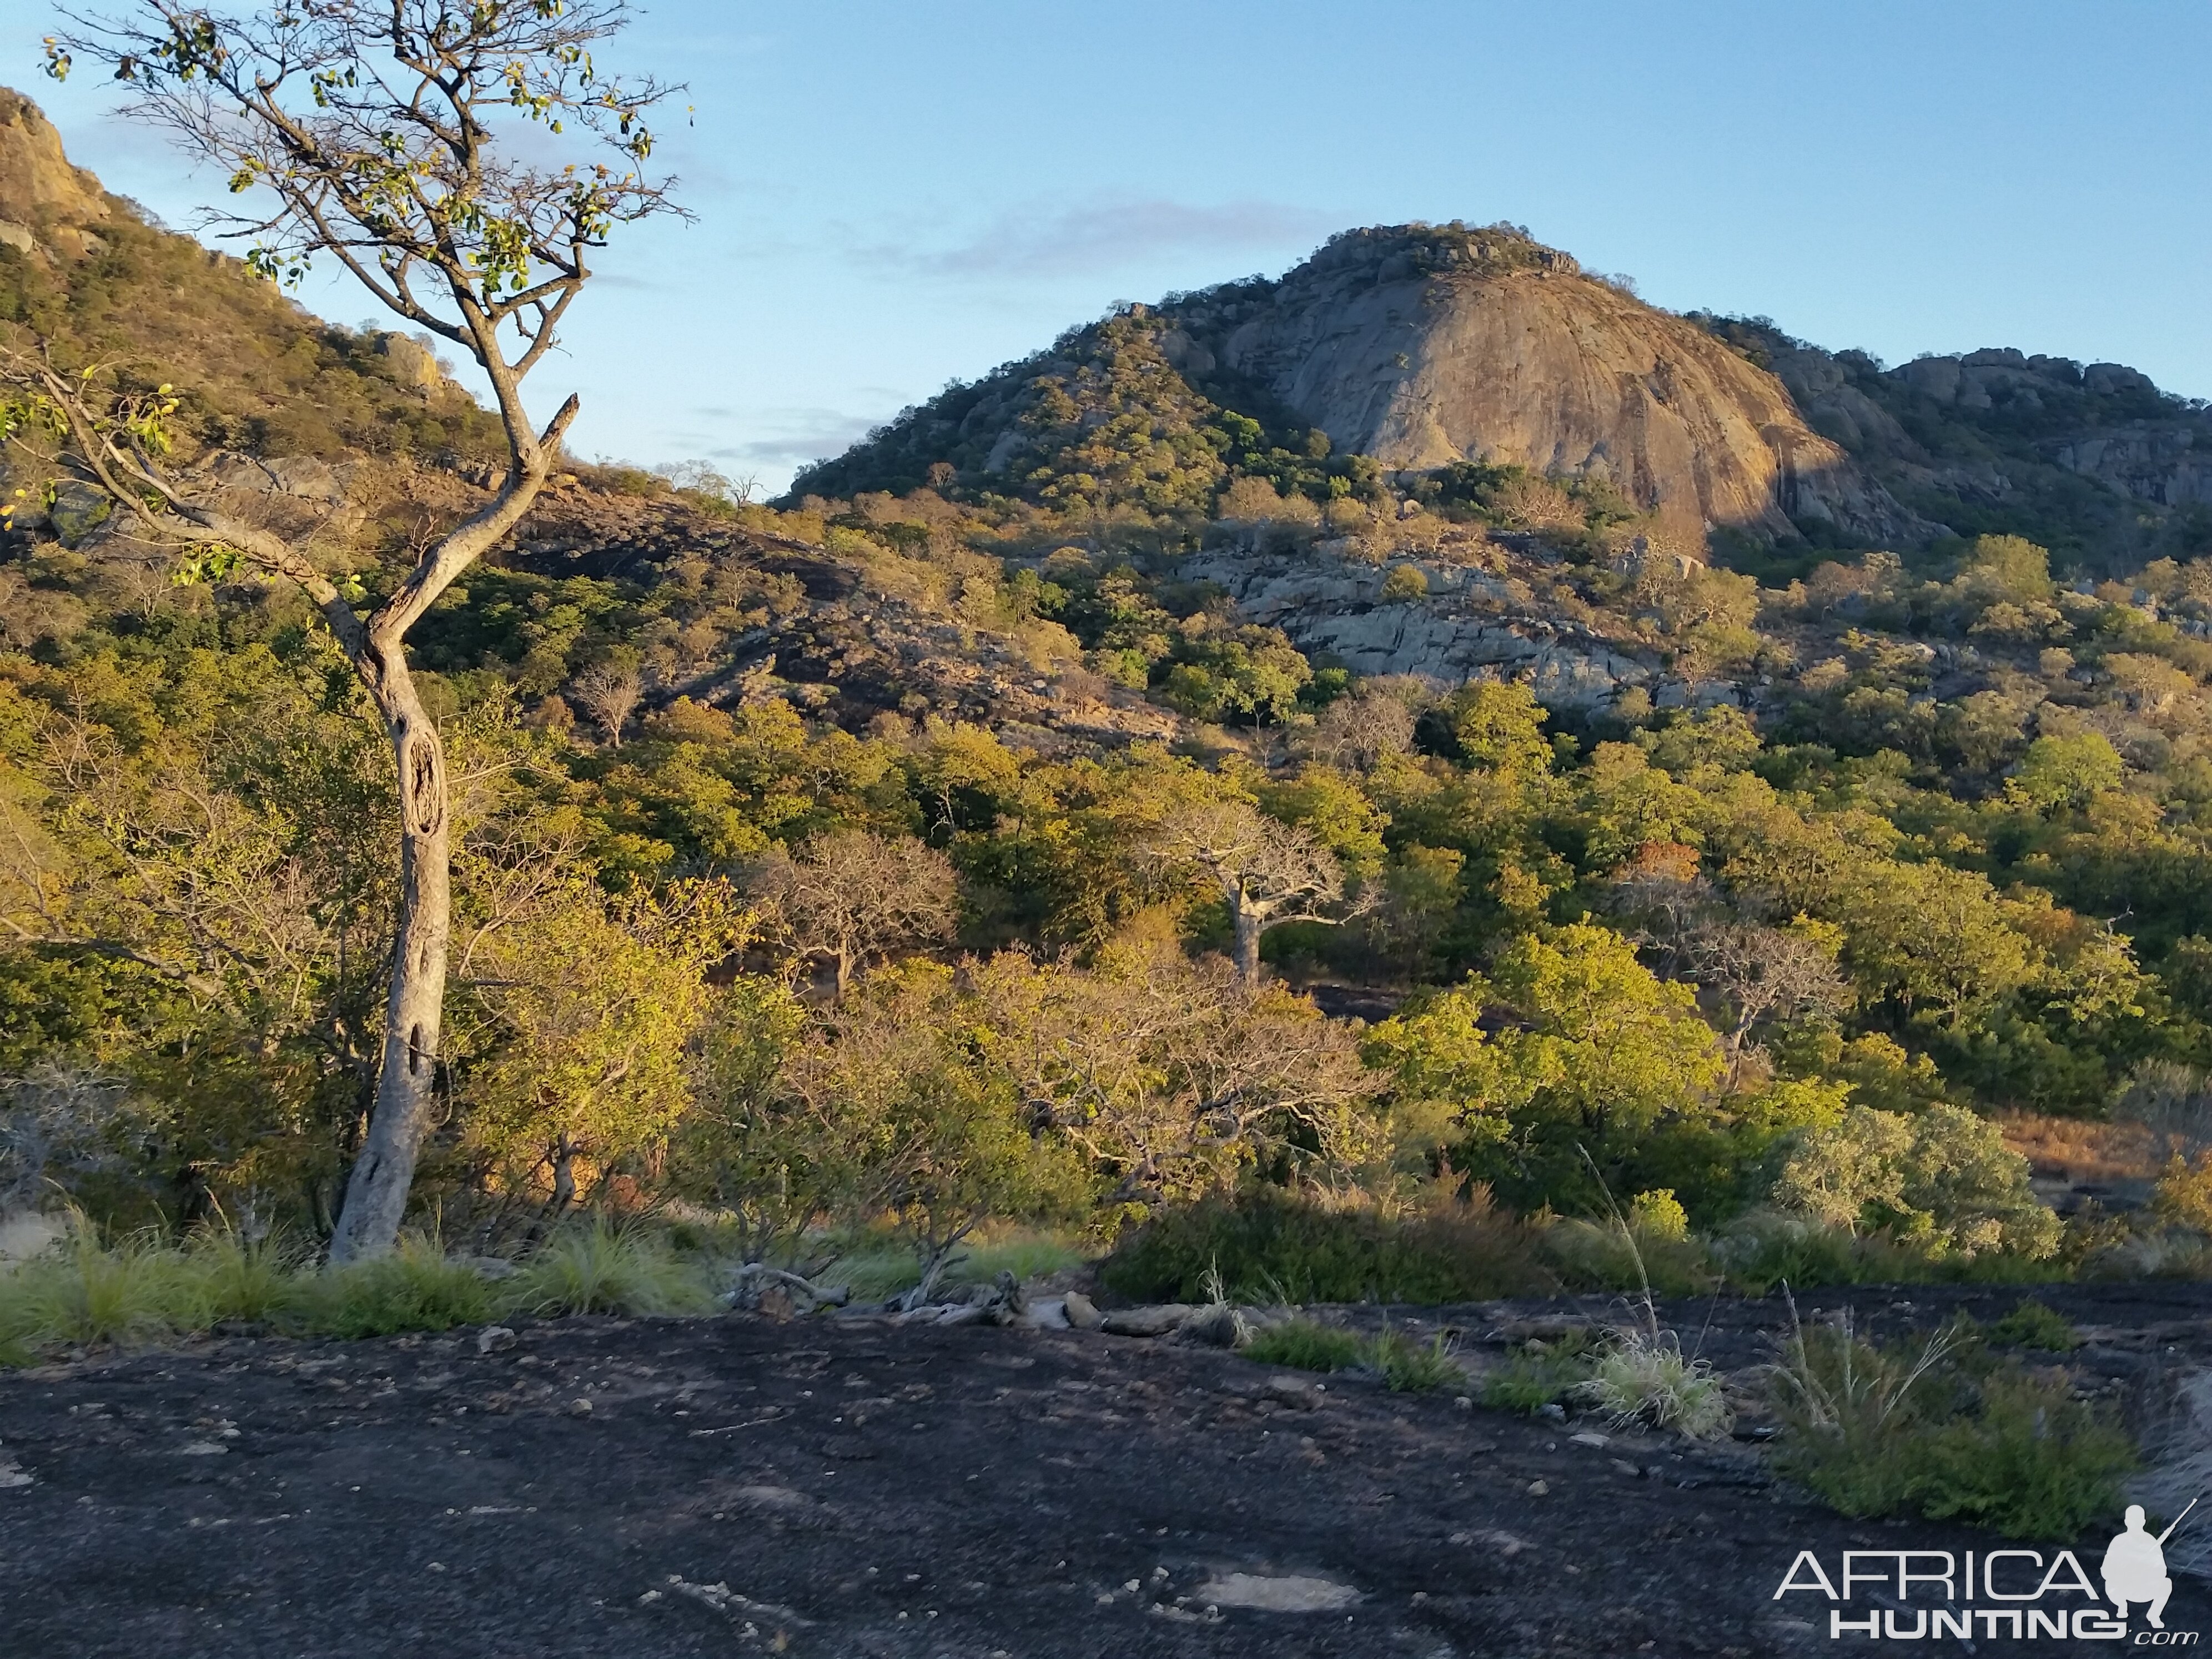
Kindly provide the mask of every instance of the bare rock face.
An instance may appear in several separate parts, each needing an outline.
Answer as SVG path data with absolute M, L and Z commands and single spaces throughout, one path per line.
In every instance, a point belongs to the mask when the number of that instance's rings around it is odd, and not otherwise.
M 1781 381 L 1691 322 L 1647 306 L 1618 287 L 1583 273 L 1572 259 L 1503 227 L 1474 231 L 1458 225 L 1358 230 L 1339 236 L 1277 284 L 1269 302 L 1215 341 L 1194 329 L 1191 342 L 1327 433 L 1334 447 L 1371 455 L 1389 468 L 1426 469 L 1463 459 L 1518 465 L 1541 474 L 1608 478 L 1638 505 L 1692 529 L 1720 525 L 1770 537 L 1795 538 L 1794 520 L 1822 520 L 1873 544 L 1917 540 L 1937 532 L 1863 474 L 1842 446 L 1811 428 Z
M 58 133 L 31 99 L 0 87 L 0 242 L 27 252 L 41 244 L 76 258 L 98 244 L 85 228 L 106 221 L 111 212 L 96 178 L 69 164 Z

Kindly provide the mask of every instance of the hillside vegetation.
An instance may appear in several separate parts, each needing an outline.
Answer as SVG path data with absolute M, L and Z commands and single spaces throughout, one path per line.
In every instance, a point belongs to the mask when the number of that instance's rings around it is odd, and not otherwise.
M 575 1207 L 685 1200 L 766 1258 L 806 1261 L 874 1228 L 895 1228 L 932 1275 L 979 1229 L 1021 1221 L 1200 1254 L 1287 1204 L 1315 1251 L 1413 1251 L 1430 1285 L 1622 1281 L 1628 1237 L 1687 1282 L 2194 1265 L 2212 1219 L 2211 568 L 2185 506 L 2140 510 L 2061 459 L 1966 520 L 1935 464 L 1992 422 L 1975 408 L 1914 426 L 1819 520 L 1705 541 L 1638 477 L 1468 456 L 1418 469 L 1351 451 L 1229 356 L 1277 288 L 1257 281 L 1114 314 L 813 468 L 778 509 L 738 501 L 716 477 L 572 465 L 507 545 L 446 594 L 416 636 L 456 780 L 458 916 L 439 1128 L 417 1200 L 450 1231 L 498 1237 Z M 232 1218 L 324 1231 L 370 1100 L 393 904 L 388 751 L 302 600 L 219 568 L 185 586 L 63 493 L 18 510 L 0 548 L 0 1204 L 69 1197 L 112 1219 Z M 318 325 L 224 262 L 111 204 L 94 247 L 0 246 L 0 323 L 184 390 L 197 464 L 373 597 L 483 495 L 470 457 L 486 418 L 392 339 Z M 2154 1206 L 2060 1223 L 1996 1120 L 2022 1112 L 2125 1127 Z M 1389 281 L 1593 282 L 1522 235 L 1381 238 Z M 1351 620 L 1387 665 L 1423 633 L 1498 647 L 1480 669 L 1363 672 L 1315 640 Z M 2154 392 L 2086 372 L 2068 424 L 2201 418 Z M 1886 500 L 1974 532 L 1838 547 L 1844 517 Z M 322 459 L 337 491 L 235 466 L 235 453 Z M 1752 325 L 1708 325 L 1730 361 L 1800 349 Z M 1231 602 L 1235 571 L 1279 583 L 1266 615 Z

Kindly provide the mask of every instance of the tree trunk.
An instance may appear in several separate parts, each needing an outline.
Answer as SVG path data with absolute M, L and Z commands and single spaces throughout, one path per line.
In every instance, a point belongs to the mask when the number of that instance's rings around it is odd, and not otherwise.
M 1247 988 L 1256 988 L 1261 980 L 1261 959 L 1260 951 L 1262 927 L 1261 917 L 1247 905 L 1231 898 L 1231 912 L 1235 937 L 1235 960 L 1241 979 Z
M 401 909 L 392 963 L 377 1096 L 367 1135 L 350 1175 L 343 1206 L 331 1242 L 330 1260 L 336 1264 L 384 1255 L 398 1240 L 417 1157 L 432 1115 L 451 923 L 450 852 L 447 781 L 441 743 L 415 692 L 396 643 L 388 650 L 384 681 L 374 689 L 386 720 L 398 767 L 401 816 Z

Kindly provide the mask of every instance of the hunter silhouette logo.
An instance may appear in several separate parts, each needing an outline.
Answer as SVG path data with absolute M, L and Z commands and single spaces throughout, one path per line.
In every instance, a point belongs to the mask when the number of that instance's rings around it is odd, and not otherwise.
M 1794 1593 L 1811 1593 L 1831 1602 L 1828 1637 L 1914 1641 L 1948 1637 L 1984 1641 L 2058 1639 L 2117 1641 L 2141 1648 L 2194 1647 L 2201 1639 L 2199 1632 L 2166 1630 L 2164 1615 L 2175 1586 L 2166 1563 L 2165 1547 L 2199 1500 L 2192 1500 L 2161 1533 L 2150 1534 L 2143 1506 L 2130 1504 L 2099 1565 L 2102 1595 L 2074 1551 L 2010 1547 L 1960 1553 L 1943 1550 L 1848 1550 L 1832 1577 L 1814 1551 L 1800 1550 L 1771 1599 L 1781 1602 Z M 2130 1632 L 2130 1608 L 2142 1608 L 2145 1626 Z
M 2102 1560 L 2101 1575 L 2108 1599 L 2114 1604 L 2116 1618 L 2125 1620 L 2130 1602 L 2148 1602 L 2148 1623 L 2155 1630 L 2164 1629 L 2162 1614 L 2173 1587 L 2164 1561 L 2163 1546 L 2198 1500 L 2193 1499 L 2179 1517 L 2154 1539 L 2144 1531 L 2146 1515 L 2142 1506 L 2131 1504 L 2124 1512 L 2124 1530 L 2112 1540 Z

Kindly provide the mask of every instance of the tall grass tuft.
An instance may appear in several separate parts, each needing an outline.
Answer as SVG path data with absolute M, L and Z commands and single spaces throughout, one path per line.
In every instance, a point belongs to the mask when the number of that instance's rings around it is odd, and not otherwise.
M 1779 1466 L 1848 1516 L 1917 1514 L 1968 1519 L 2014 1538 L 2069 1539 L 2114 1510 L 2123 1476 L 2136 1465 L 2133 1447 L 2119 1427 L 2097 1409 L 2075 1399 L 2065 1375 L 2031 1372 L 2015 1362 L 1995 1363 L 1964 1326 L 1939 1330 L 1917 1345 L 1876 1345 L 1856 1334 L 1847 1311 L 1835 1324 L 1809 1331 L 1798 1324 L 1776 1370 L 1778 1408 L 1788 1431 L 1778 1449 Z
M 68 1235 L 46 1252 L 0 1277 L 0 1340 L 21 1354 L 58 1345 L 126 1344 L 150 1341 L 201 1324 L 198 1298 L 182 1257 L 152 1232 L 135 1232 L 108 1243 L 87 1216 L 72 1212 Z
M 559 1232 L 531 1257 L 506 1292 L 516 1306 L 538 1316 L 599 1313 L 662 1314 L 708 1312 L 717 1304 L 704 1273 L 676 1256 L 664 1243 L 635 1228 L 620 1228 L 601 1219 Z
M 461 1325 L 487 1322 L 502 1309 L 496 1289 L 471 1266 L 447 1256 L 436 1240 L 410 1234 L 386 1256 L 322 1271 L 303 1282 L 298 1316 L 309 1332 L 344 1338 L 381 1336 L 409 1331 L 441 1331 Z
M 300 1303 L 306 1261 L 305 1251 L 278 1233 L 252 1240 L 230 1227 L 197 1230 L 186 1242 L 183 1264 L 204 1323 L 235 1321 L 260 1324 L 276 1323 L 295 1311 Z
M 1628 1331 L 1599 1358 L 1589 1380 L 1578 1387 L 1579 1396 L 1607 1413 L 1616 1426 L 1639 1424 L 1659 1429 L 1675 1429 L 1690 1439 L 1714 1439 L 1726 1435 L 1733 1426 L 1733 1413 L 1710 1361 L 1684 1355 L 1677 1334 L 1669 1329 L 1654 1337 L 1643 1331 Z
M 1345 1369 L 1358 1362 L 1362 1343 L 1355 1333 L 1309 1319 L 1294 1318 L 1257 1331 L 1242 1351 L 1245 1357 L 1257 1362 L 1314 1371 L 1328 1372 Z
M 1450 1344 L 1441 1334 L 1425 1345 L 1396 1330 L 1386 1329 L 1365 1344 L 1361 1352 L 1362 1362 L 1379 1375 L 1388 1389 L 1395 1392 L 1428 1392 L 1449 1387 L 1464 1387 L 1468 1381 L 1468 1372 L 1454 1355 Z

